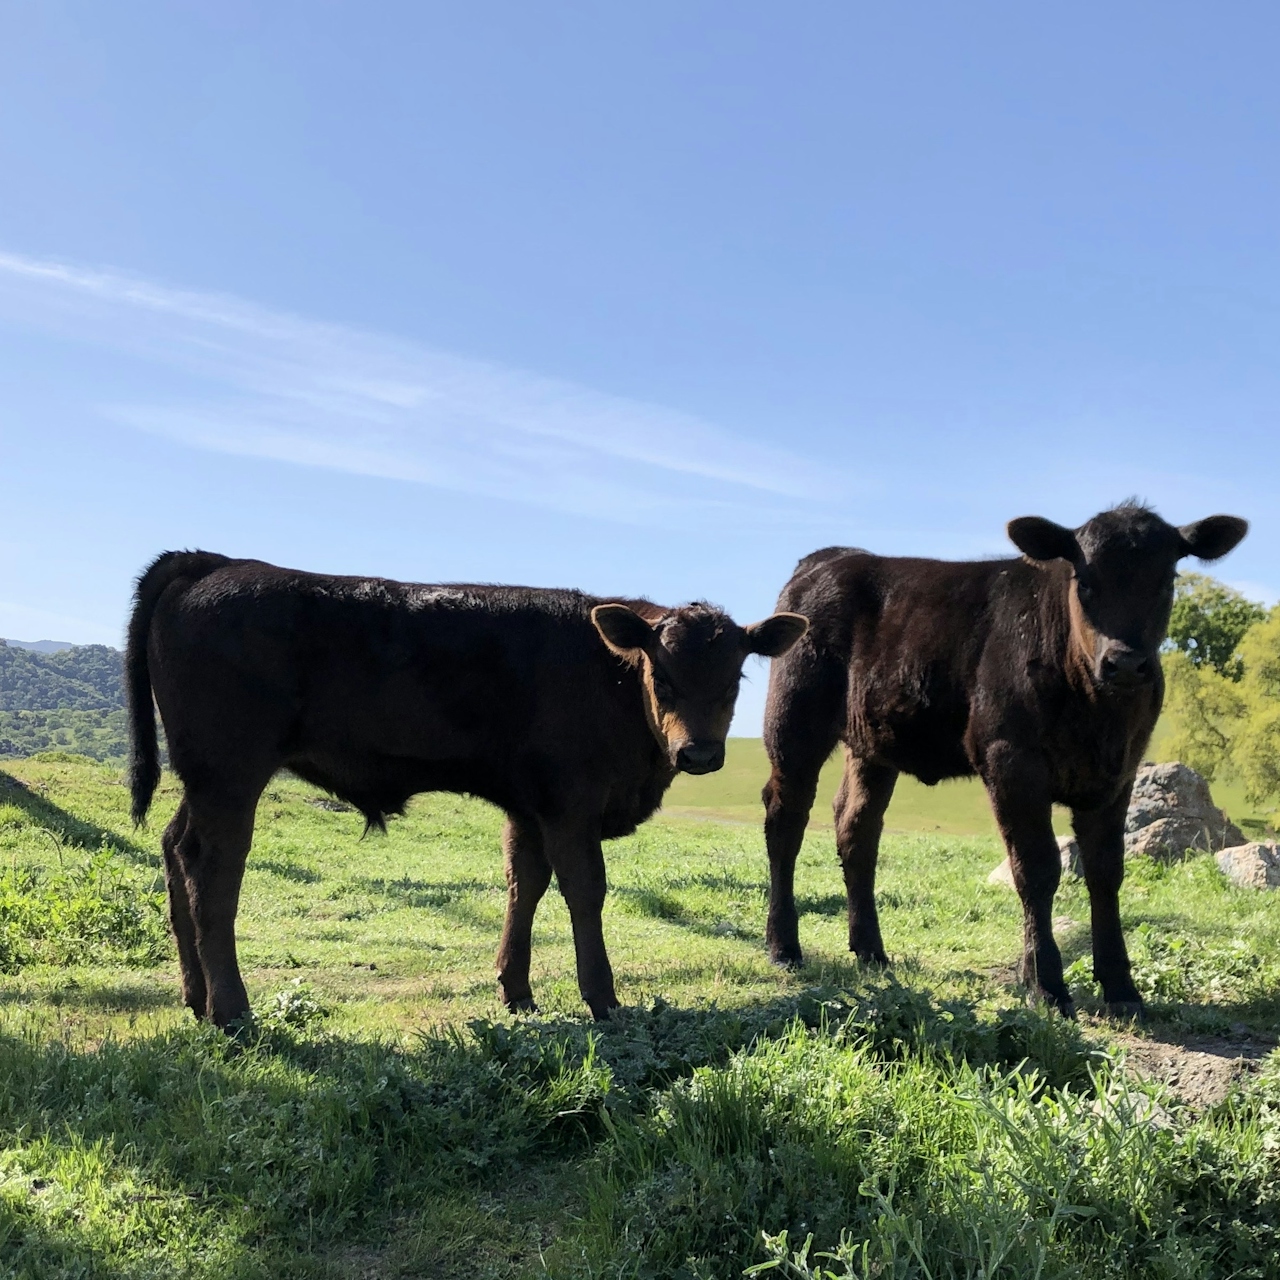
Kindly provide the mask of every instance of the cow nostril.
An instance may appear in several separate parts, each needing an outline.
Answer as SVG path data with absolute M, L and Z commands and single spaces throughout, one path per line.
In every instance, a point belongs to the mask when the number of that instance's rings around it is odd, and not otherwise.
M 1118 679 L 1127 682 L 1146 680 L 1150 678 L 1152 669 L 1150 657 L 1131 650 L 1112 650 L 1104 655 L 1099 665 L 1099 676 L 1105 682 L 1110 682 Z
M 703 773 L 715 771 L 723 765 L 724 749 L 722 745 L 717 743 L 692 743 L 680 749 L 677 755 L 677 765 L 683 771 L 693 773 Z

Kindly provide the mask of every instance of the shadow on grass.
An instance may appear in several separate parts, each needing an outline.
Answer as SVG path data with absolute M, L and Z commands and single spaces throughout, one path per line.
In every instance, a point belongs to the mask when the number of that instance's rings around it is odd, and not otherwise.
M 295 863 L 266 858 L 256 858 L 251 856 L 248 866 L 250 870 L 262 871 L 295 883 L 308 884 L 318 883 L 324 878 L 321 874 L 310 868 Z
M 0 804 L 11 805 L 23 811 L 32 822 L 50 834 L 59 846 L 68 846 L 93 852 L 105 847 L 125 856 L 134 862 L 154 868 L 160 865 L 159 857 L 135 842 L 114 831 L 73 815 L 7 772 L 0 770 Z
M 843 893 L 829 893 L 820 895 L 798 895 L 796 899 L 797 914 L 802 917 L 809 914 L 830 917 L 845 915 L 847 911 L 847 896 Z M 877 896 L 878 905 L 882 900 L 882 895 Z
M 1222 1042 L 1222 1052 L 1230 1056 L 1255 1056 L 1254 1048 L 1261 1046 L 1266 1052 L 1280 1043 L 1280 988 L 1249 1000 L 1216 1002 L 1147 1000 L 1145 1017 L 1140 1024 L 1142 1037 L 1173 1045 L 1186 1046 L 1201 1036 Z M 1104 1006 L 1097 994 L 1092 992 L 1080 1004 L 1080 1008 L 1101 1014 Z
M 385 1234 L 396 1215 L 452 1190 L 471 1188 L 499 1194 L 546 1160 L 577 1161 L 611 1135 L 615 1115 L 649 1114 L 669 1084 L 765 1040 L 806 1032 L 863 1047 L 888 1062 L 919 1053 L 980 1065 L 1035 1064 L 1048 1087 L 1087 1087 L 1090 1048 L 1073 1025 L 1019 1007 L 985 1014 L 963 1001 L 939 1001 L 928 991 L 877 974 L 854 989 L 816 988 L 735 1008 L 652 1006 L 621 1009 L 604 1025 L 573 1017 L 485 1020 L 420 1036 L 409 1045 L 356 1039 L 282 1025 L 279 1012 L 233 1041 L 206 1027 L 183 1024 L 157 1035 L 82 1049 L 25 1035 L 0 1037 L 0 1124 L 15 1137 L 20 1173 L 58 1192 L 47 1214 L 36 1194 L 6 1207 L 0 1230 L 6 1249 L 25 1248 L 31 1274 L 54 1273 L 76 1258 L 93 1274 L 127 1275 L 127 1238 L 174 1241 L 165 1263 L 177 1275 L 203 1250 L 242 1260 L 244 1274 L 289 1275 L 345 1237 Z M 75 1209 L 103 1198 L 121 1202 L 110 1231 L 81 1225 L 91 1218 Z
M 82 982 L 73 978 L 47 987 L 35 986 L 24 989 L 16 986 L 0 987 L 0 1005 L 33 1005 L 39 1003 L 53 1007 L 98 1012 L 125 1013 L 150 1012 L 158 1009 L 179 1007 L 181 1003 L 177 982 L 165 979 L 149 983 L 106 980 L 87 978 Z
M 355 890 L 388 898 L 400 906 L 419 908 L 438 908 L 448 906 L 471 896 L 505 892 L 503 887 L 491 881 L 474 878 L 439 882 L 433 882 L 405 877 L 392 880 L 374 877 L 358 877 L 347 882 Z

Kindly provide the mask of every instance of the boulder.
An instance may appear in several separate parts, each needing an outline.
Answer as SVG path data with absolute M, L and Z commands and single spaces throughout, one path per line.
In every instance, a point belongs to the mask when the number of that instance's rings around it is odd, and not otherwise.
M 1243 833 L 1213 803 L 1207 782 L 1198 773 L 1178 761 L 1159 764 L 1144 764 L 1137 774 L 1125 825 L 1125 857 L 1148 856 L 1163 860 L 1177 860 L 1194 850 L 1216 850 L 1245 844 Z
M 1064 876 L 1080 877 L 1083 873 L 1078 842 L 1071 836 L 1063 836 L 1058 838 L 1059 855 Z M 1007 856 L 999 865 L 990 872 L 987 878 L 990 884 L 1014 887 L 1012 872 Z
M 1082 860 L 1078 842 L 1073 836 L 1061 836 L 1057 840 L 1063 876 L 1082 877 L 1084 873 Z
M 1145 763 L 1137 774 L 1125 823 L 1124 845 L 1126 858 L 1147 856 L 1166 861 L 1180 860 L 1190 851 L 1212 851 L 1262 847 L 1246 845 L 1244 834 L 1213 803 L 1208 784 L 1203 777 L 1184 764 L 1175 762 L 1158 764 Z M 1071 836 L 1062 836 L 1058 841 L 1064 875 L 1081 876 L 1083 872 L 1078 844 Z M 1007 858 L 987 876 L 990 883 L 1014 886 Z
M 1014 888 L 1012 873 L 1009 861 L 1007 857 L 988 874 L 987 883 L 994 885 L 1000 885 L 1010 888 Z
M 1257 889 L 1280 889 L 1280 851 L 1275 843 L 1250 842 L 1220 850 L 1216 855 L 1217 865 L 1224 875 L 1239 887 Z

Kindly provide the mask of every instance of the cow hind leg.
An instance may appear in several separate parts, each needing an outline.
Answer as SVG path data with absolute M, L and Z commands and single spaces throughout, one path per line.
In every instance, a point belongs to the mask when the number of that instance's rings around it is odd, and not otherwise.
M 1101 987 L 1108 1012 L 1112 1017 L 1130 1018 L 1142 1016 L 1145 1007 L 1132 979 L 1130 963 L 1123 935 L 1119 906 L 1119 892 L 1124 876 L 1123 829 L 1130 794 L 1127 788 L 1123 796 L 1105 810 L 1087 812 L 1073 809 L 1073 823 L 1080 849 L 1090 901 L 1094 977 Z
M 503 839 L 508 897 L 505 924 L 497 959 L 500 998 L 511 1011 L 536 1011 L 530 983 L 531 933 L 535 912 L 550 882 L 553 870 L 544 853 L 541 833 L 536 824 L 510 815 L 504 828 Z
M 882 965 L 889 963 L 883 944 L 875 901 L 875 875 L 884 815 L 892 796 L 898 774 L 892 767 L 874 764 L 847 754 L 844 773 L 834 804 L 837 849 L 846 885 L 850 950 L 862 961 Z
M 162 836 L 164 867 L 170 921 L 178 952 L 184 1003 L 201 1019 L 206 1016 L 208 1000 L 205 978 L 196 943 L 195 928 L 186 878 L 183 869 L 184 862 L 198 862 L 198 836 L 190 829 L 190 816 L 184 800 L 175 813 Z M 185 856 L 179 848 L 185 840 L 189 846 Z
M 196 949 L 205 984 L 205 1005 L 203 1016 L 225 1030 L 247 1018 L 251 1010 L 236 957 L 235 922 L 242 879 L 252 834 L 256 796 L 232 798 L 189 795 L 186 802 L 190 816 L 186 831 L 175 847 L 180 872 L 185 883 Z

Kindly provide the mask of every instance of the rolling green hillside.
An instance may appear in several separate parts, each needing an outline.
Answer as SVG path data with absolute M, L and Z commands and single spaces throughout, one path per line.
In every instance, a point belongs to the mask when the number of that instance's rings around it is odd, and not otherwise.
M 717 773 L 703 776 L 679 775 L 667 794 L 664 812 L 671 816 L 713 818 L 725 821 L 758 824 L 764 819 L 760 793 L 771 769 L 760 738 L 733 738 L 728 741 L 725 767 Z M 996 835 L 996 829 L 984 788 L 978 779 L 954 779 L 930 788 L 909 777 L 900 777 L 886 817 L 886 830 L 901 832 L 936 832 L 949 835 Z M 1242 784 L 1226 781 L 1212 783 L 1213 798 L 1252 840 L 1261 838 L 1280 824 L 1280 813 L 1258 809 L 1245 800 Z M 843 767 L 843 753 L 838 750 L 823 770 L 810 821 L 811 827 L 829 828 L 832 824 L 831 806 Z M 1164 735 L 1159 725 L 1148 752 L 1151 760 L 1173 759 L 1163 748 Z M 1070 831 L 1069 813 L 1055 809 L 1054 826 L 1060 835 Z
M 102 645 L 77 646 L 57 653 L 46 654 L 0 643 L 0 711 L 113 710 L 123 709 L 121 651 Z
M 102 645 L 77 646 L 54 653 L 44 653 L 0 643 L 0 757 L 24 756 L 51 749 L 71 750 L 101 760 L 123 758 L 127 753 L 127 734 L 122 691 L 122 652 Z
M 752 823 L 761 823 L 764 813 L 759 793 L 771 770 L 760 738 L 736 738 L 728 740 L 725 767 L 716 774 L 700 776 L 680 775 L 668 793 L 663 811 L 673 816 L 700 816 Z M 901 831 L 929 831 L 965 835 L 996 835 L 996 829 L 984 790 L 977 780 L 955 780 L 928 788 L 912 778 L 900 778 L 886 818 L 887 829 Z M 841 776 L 844 756 L 838 751 L 824 767 L 810 822 L 824 828 L 832 825 L 831 805 Z

